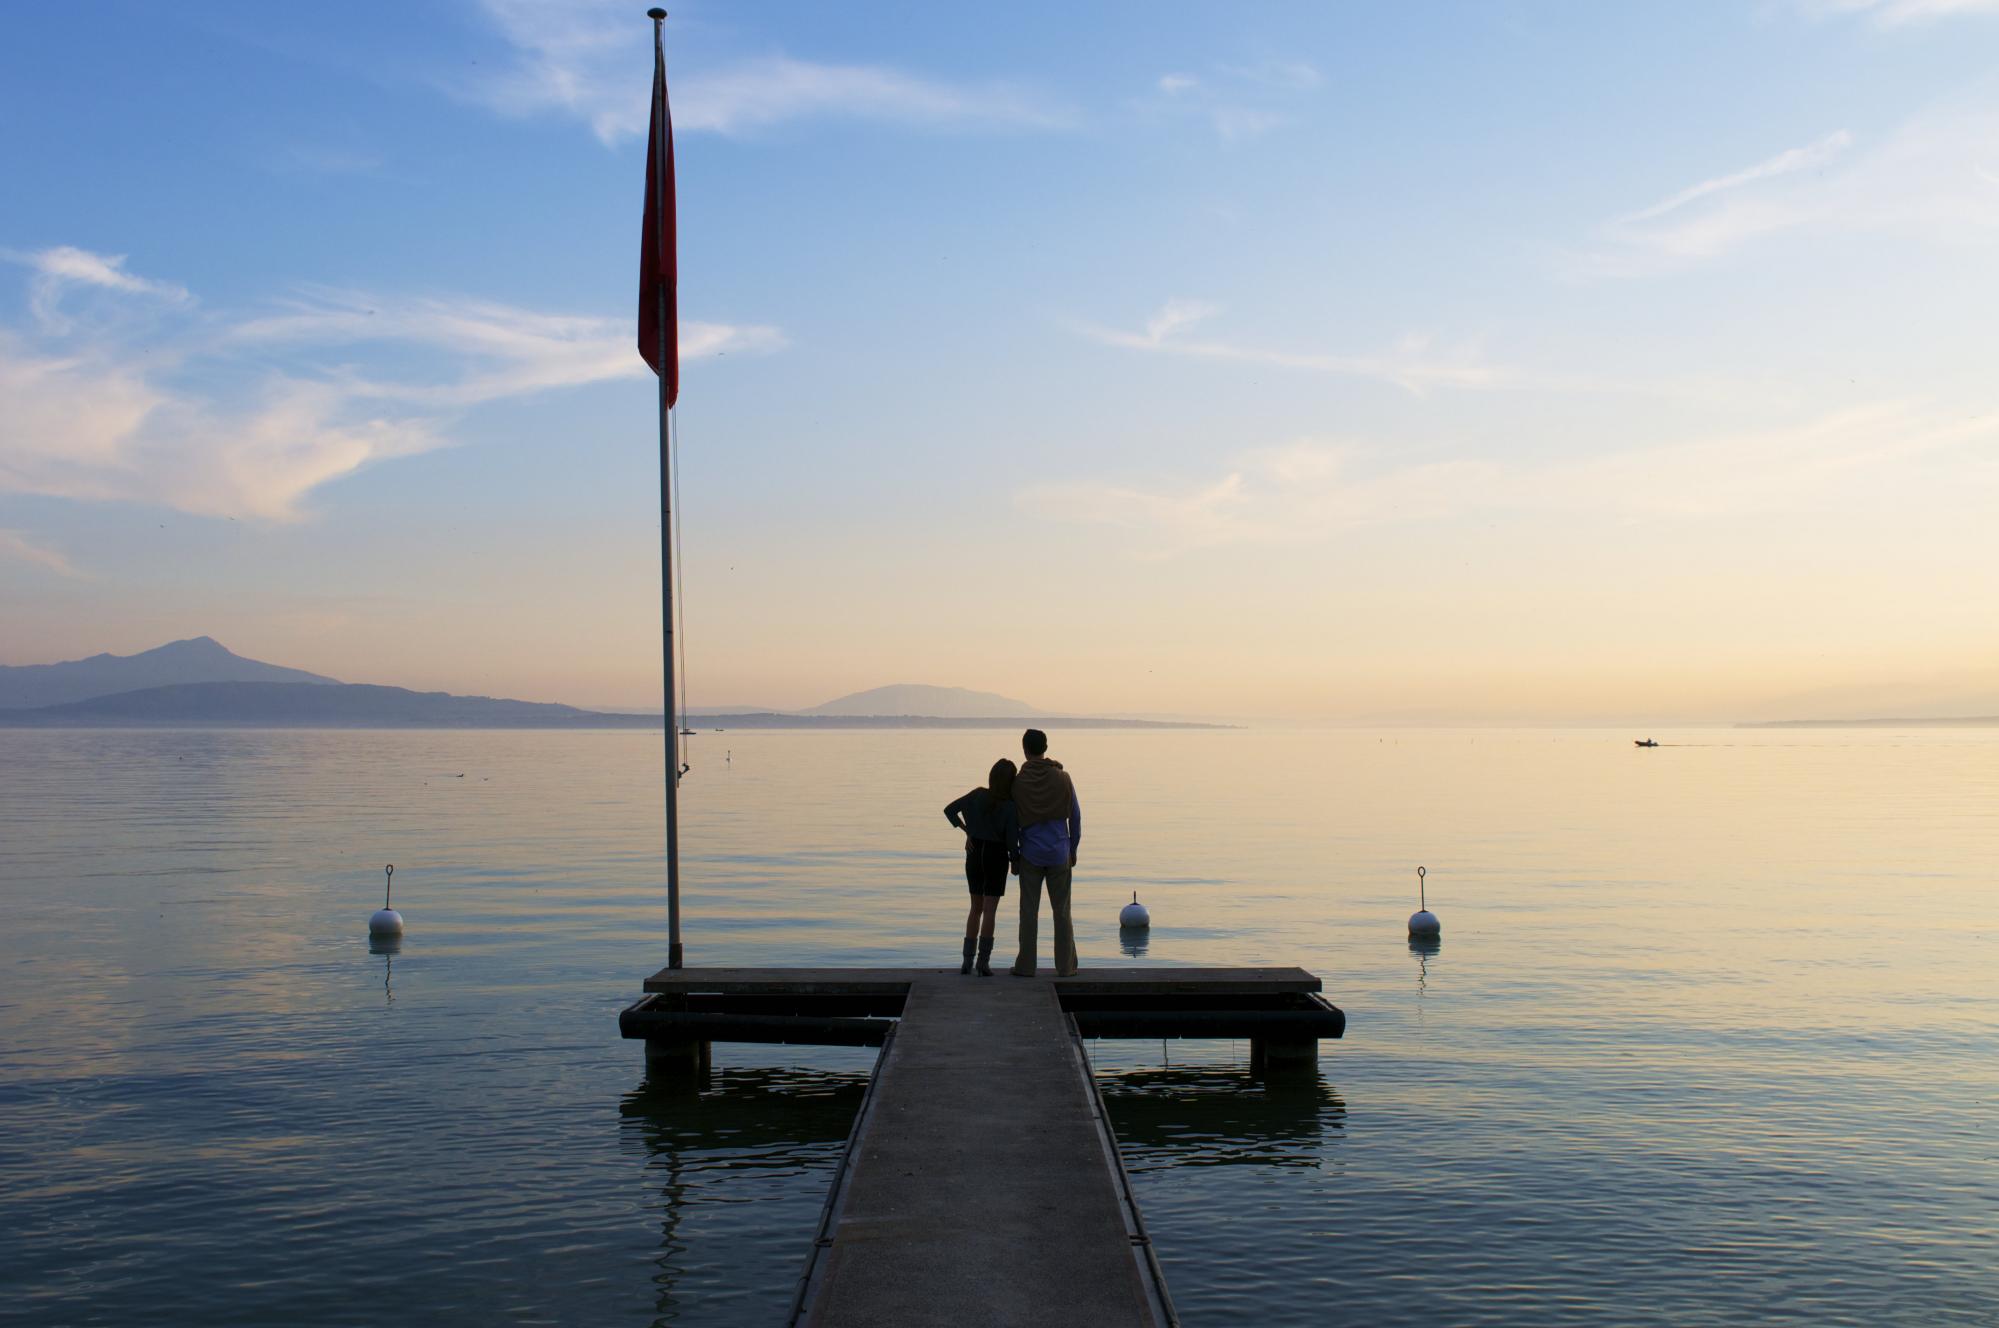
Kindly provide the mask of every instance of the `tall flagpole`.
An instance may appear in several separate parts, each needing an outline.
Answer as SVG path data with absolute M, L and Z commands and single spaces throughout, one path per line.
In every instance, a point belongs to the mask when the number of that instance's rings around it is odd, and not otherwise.
M 675 332 L 668 305 L 672 294 L 666 281 L 659 281 L 656 295 L 659 369 L 660 486 L 665 764 L 665 812 L 669 925 L 669 969 L 683 967 L 679 889 L 677 786 L 681 772 L 677 752 L 679 721 L 674 709 L 675 671 L 670 476 L 670 415 L 674 375 L 667 370 L 677 356 L 677 347 L 668 342 Z M 658 108 L 664 130 L 654 143 L 655 215 L 664 220 L 671 186 L 670 123 L 663 106 Z M 659 7 L 647 11 L 655 26 L 656 68 L 663 70 L 663 23 L 668 14 Z

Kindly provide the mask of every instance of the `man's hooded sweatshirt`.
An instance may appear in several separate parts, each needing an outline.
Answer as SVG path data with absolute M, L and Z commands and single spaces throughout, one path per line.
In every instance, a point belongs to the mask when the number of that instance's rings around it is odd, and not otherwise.
M 1060 763 L 1045 757 L 1029 757 L 1022 766 L 1013 785 L 1013 799 L 1019 815 L 1023 856 L 1029 863 L 1044 867 L 1069 867 L 1081 834 L 1080 808 L 1071 779 Z

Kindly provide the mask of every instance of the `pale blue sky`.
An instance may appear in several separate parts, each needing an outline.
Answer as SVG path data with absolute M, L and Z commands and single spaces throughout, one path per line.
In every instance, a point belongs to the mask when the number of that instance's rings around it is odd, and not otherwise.
M 677 5 L 667 29 L 680 153 L 687 575 L 693 700 L 789 705 L 895 680 L 965 684 L 1059 708 L 1311 716 L 1682 717 L 1999 705 L 1999 440 L 1992 312 L 1999 296 L 1999 5 L 1958 0 L 1778 0 L 1748 4 Z M 458 0 L 403 5 L 83 4 L 12 9 L 0 83 L 0 662 L 41 662 L 208 632 L 244 653 L 361 681 L 636 706 L 657 689 L 655 458 L 649 381 L 630 343 L 650 50 L 644 5 Z

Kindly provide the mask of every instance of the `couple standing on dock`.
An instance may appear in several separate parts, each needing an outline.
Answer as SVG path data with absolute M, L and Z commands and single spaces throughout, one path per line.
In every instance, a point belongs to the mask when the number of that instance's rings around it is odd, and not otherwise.
M 975 960 L 978 974 L 989 977 L 996 916 L 1010 870 L 1020 877 L 1019 950 L 1010 973 L 1029 978 L 1036 973 L 1040 898 L 1045 884 L 1054 921 L 1056 976 L 1072 976 L 1078 967 L 1071 916 L 1071 882 L 1081 830 L 1080 807 L 1071 778 L 1059 762 L 1047 758 L 1047 734 L 1030 727 L 1022 736 L 1024 763 L 1018 768 L 1004 757 L 990 769 L 988 784 L 953 801 L 943 810 L 949 822 L 966 834 L 966 875 L 971 897 L 960 973 L 972 973 Z

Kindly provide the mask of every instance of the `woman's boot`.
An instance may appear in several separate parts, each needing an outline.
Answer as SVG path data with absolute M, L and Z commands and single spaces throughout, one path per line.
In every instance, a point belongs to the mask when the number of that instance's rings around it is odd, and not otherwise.
M 979 940 L 976 968 L 978 975 L 989 977 L 993 975 L 990 965 L 990 959 L 994 945 L 994 936 L 985 936 Z
M 972 936 L 966 936 L 963 942 L 963 960 L 960 971 L 961 974 L 970 974 L 973 968 L 976 939 Z

